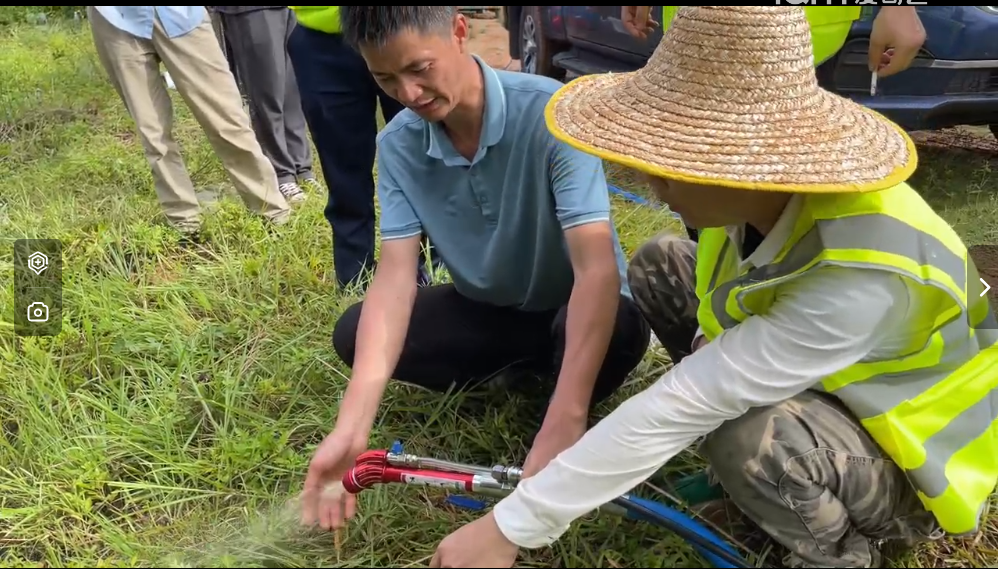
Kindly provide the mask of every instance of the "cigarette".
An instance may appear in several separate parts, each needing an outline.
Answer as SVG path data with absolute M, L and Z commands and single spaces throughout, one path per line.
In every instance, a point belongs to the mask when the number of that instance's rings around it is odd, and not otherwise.
M 871 76 L 870 91 L 870 96 L 875 96 L 877 87 L 877 81 L 878 75 L 876 71 L 874 71 Z

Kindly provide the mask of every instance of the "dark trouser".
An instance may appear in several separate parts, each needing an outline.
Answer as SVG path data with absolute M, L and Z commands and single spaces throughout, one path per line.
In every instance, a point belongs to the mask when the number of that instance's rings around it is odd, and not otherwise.
M 393 375 L 396 380 L 443 392 L 453 384 L 459 389 L 472 388 L 510 367 L 552 378 L 552 390 L 564 356 L 567 308 L 541 312 L 527 312 L 490 305 L 471 300 L 457 292 L 452 284 L 419 288 L 413 308 L 407 335 L 400 359 Z M 623 384 L 629 374 L 643 358 L 650 340 L 650 331 L 635 304 L 625 297 L 621 297 L 614 332 L 602 367 L 597 378 L 592 399 L 594 405 L 608 397 Z M 353 365 L 356 336 L 362 303 L 357 303 L 346 310 L 337 323 L 333 335 L 333 345 L 340 358 L 349 366 Z
M 328 202 L 324 212 L 333 232 L 334 265 L 338 282 L 342 286 L 366 277 L 366 273 L 373 270 L 375 254 L 375 190 L 373 173 L 376 151 L 377 120 L 376 111 L 379 101 L 385 123 L 389 122 L 403 107 L 379 88 L 361 56 L 343 42 L 341 35 L 318 32 L 299 25 L 293 31 L 288 42 L 288 52 L 294 66 L 306 120 L 319 157 L 328 192 Z M 437 256 L 431 248 L 432 257 L 437 265 Z M 420 269 L 425 265 L 421 258 Z
M 709 463 L 713 478 L 719 482 L 735 505 L 759 527 L 790 551 L 787 567 L 877 567 L 881 557 L 877 544 L 882 539 L 911 545 L 942 536 L 933 516 L 925 510 L 901 469 L 889 459 L 853 414 L 835 397 L 812 391 L 806 391 L 775 405 L 755 407 L 739 418 L 727 421 L 705 438 L 700 450 Z M 655 333 L 676 363 L 689 354 L 697 326 L 696 242 L 665 233 L 644 244 L 635 254 L 629 266 L 629 283 L 635 299 Z
M 311 176 L 312 168 L 311 152 L 306 133 L 306 125 L 294 71 L 287 52 L 287 43 L 296 25 L 296 18 L 290 8 L 259 10 L 237 14 L 221 14 L 224 35 L 231 48 L 231 54 L 241 82 L 248 97 L 252 124 L 263 151 L 274 167 L 279 183 L 287 183 Z
M 521 38 L 520 29 L 523 6 L 506 6 L 508 35 L 509 41 L 509 51 L 511 58 L 515 60 L 521 58 Z

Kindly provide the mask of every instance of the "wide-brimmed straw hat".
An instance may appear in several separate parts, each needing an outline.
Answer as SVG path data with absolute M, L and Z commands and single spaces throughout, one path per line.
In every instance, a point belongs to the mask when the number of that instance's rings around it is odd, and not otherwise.
M 744 189 L 801 192 L 864 192 L 889 188 L 906 180 L 916 168 L 917 156 L 913 142 L 901 128 L 874 111 L 820 88 L 815 75 L 810 29 L 802 7 L 682 7 L 646 66 L 633 73 L 589 75 L 576 79 L 559 90 L 546 106 L 546 123 L 555 137 L 581 150 L 652 175 L 696 183 Z

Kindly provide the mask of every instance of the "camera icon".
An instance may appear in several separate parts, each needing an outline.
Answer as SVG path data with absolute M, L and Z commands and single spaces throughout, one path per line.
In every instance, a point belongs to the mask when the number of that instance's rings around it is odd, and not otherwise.
M 29 256 L 27 260 L 28 266 L 36 275 L 39 275 L 49 267 L 49 259 L 45 254 L 36 251 Z
M 39 302 L 34 302 L 27 307 L 27 318 L 29 322 L 47 322 L 49 318 L 49 308 L 45 303 Z

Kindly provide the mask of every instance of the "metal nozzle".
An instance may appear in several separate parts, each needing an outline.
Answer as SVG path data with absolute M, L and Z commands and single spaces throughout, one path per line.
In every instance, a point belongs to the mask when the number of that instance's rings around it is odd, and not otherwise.
M 402 453 L 398 454 L 389 453 L 387 457 L 387 462 L 394 466 L 401 467 L 443 471 L 464 474 L 488 474 L 488 469 L 483 467 L 472 465 Z
M 510 466 L 494 465 L 491 472 L 493 478 L 497 481 L 502 483 L 514 485 L 520 481 L 522 477 L 522 470 L 521 468 Z

